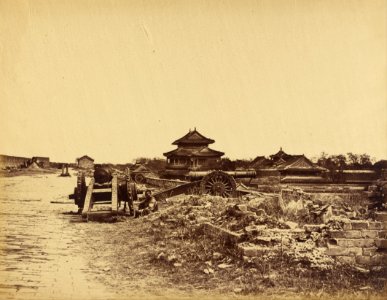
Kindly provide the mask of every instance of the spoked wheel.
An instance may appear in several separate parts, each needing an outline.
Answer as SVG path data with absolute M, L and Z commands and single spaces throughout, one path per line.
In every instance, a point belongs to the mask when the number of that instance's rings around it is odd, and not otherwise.
M 145 180 L 145 176 L 143 174 L 139 173 L 135 175 L 134 178 L 135 182 L 140 183 L 140 184 L 144 182 Z
M 236 183 L 233 177 L 221 171 L 214 171 L 203 178 L 201 182 L 201 189 L 203 193 L 208 194 L 225 197 L 232 197 L 235 195 L 236 187 Z
M 79 172 L 77 176 L 77 187 L 76 187 L 74 192 L 75 196 L 75 203 L 78 207 L 80 211 L 81 210 L 83 209 L 86 193 L 86 189 L 85 176 L 83 172 Z

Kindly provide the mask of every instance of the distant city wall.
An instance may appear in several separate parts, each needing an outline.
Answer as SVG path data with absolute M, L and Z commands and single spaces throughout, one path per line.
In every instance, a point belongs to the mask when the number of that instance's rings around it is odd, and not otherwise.
M 27 165 L 28 161 L 32 160 L 30 159 L 32 158 L 21 157 L 4 155 L 0 155 L 0 168 L 5 169 L 3 168 L 11 167 L 9 168 L 19 167 Z

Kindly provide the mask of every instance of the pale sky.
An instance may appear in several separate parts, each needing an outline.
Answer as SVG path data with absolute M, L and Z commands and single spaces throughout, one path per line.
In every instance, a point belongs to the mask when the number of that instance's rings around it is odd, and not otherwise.
M 217 141 L 210 147 L 225 152 L 229 158 L 252 158 L 277 152 L 281 146 L 288 153 L 315 156 L 323 151 L 333 154 L 352 152 L 369 154 L 378 159 L 387 158 L 386 1 L 296 1 L 45 1 L 0 1 L 0 125 L 1 131 L 0 154 L 24 156 L 49 156 L 52 161 L 72 161 L 86 153 L 98 162 L 126 163 L 137 157 L 162 157 L 162 153 L 174 149 L 171 143 L 195 127 L 204 135 Z

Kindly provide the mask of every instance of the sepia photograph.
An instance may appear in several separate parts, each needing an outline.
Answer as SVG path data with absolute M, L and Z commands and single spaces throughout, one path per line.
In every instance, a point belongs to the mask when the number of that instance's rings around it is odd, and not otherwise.
M 352 299 L 387 299 L 387 289 L 387 0 L 0 0 L 0 300 L 230 299 Z

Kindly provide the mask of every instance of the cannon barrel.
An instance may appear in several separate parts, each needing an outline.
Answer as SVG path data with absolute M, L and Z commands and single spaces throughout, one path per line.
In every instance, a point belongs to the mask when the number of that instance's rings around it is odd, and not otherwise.
M 95 169 L 93 177 L 94 177 L 96 183 L 102 184 L 105 183 L 110 182 L 112 179 L 112 172 L 107 168 L 101 167 L 99 167 Z
M 256 171 L 252 169 L 252 170 L 231 171 L 221 171 L 235 178 L 252 178 L 256 177 Z M 197 179 L 202 178 L 207 175 L 213 172 L 214 171 L 190 171 L 187 176 L 193 179 Z

